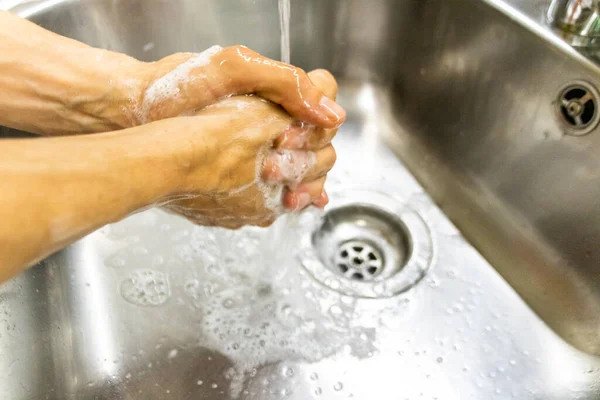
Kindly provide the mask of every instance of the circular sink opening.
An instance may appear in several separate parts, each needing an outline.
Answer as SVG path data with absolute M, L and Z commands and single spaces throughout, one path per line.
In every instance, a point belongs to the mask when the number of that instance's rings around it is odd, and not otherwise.
M 395 296 L 410 289 L 424 277 L 431 263 L 433 256 L 433 244 L 428 226 L 419 214 L 394 198 L 382 193 L 369 191 L 353 191 L 335 194 L 332 198 L 336 199 L 311 234 L 305 236 L 302 246 L 301 264 L 316 280 L 330 289 L 351 296 L 369 298 L 382 298 Z
M 340 277 L 349 280 L 368 282 L 386 279 L 401 270 L 407 264 L 411 251 L 411 243 L 410 234 L 403 222 L 393 215 L 377 208 L 373 205 L 361 204 L 353 204 L 334 209 L 326 214 L 320 227 L 312 236 L 312 242 L 323 265 Z

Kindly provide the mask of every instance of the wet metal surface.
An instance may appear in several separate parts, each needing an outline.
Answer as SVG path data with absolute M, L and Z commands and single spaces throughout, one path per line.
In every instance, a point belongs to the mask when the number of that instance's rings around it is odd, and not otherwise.
M 566 299 L 575 316 L 587 295 L 561 298 L 550 280 L 538 279 L 553 272 L 552 266 L 540 263 L 540 252 L 523 253 L 503 240 L 505 234 L 523 234 L 508 223 L 503 224 L 491 203 L 487 214 L 474 207 L 483 200 L 456 167 L 472 168 L 475 154 L 485 154 L 478 171 L 494 167 L 502 177 L 497 157 L 511 161 L 510 142 L 495 142 L 496 153 L 466 147 L 499 141 L 518 122 L 529 123 L 535 133 L 543 122 L 555 130 L 545 108 L 535 114 L 521 89 L 529 82 L 538 86 L 527 64 L 513 64 L 525 75 L 499 73 L 513 58 L 537 48 L 543 62 L 560 61 L 579 69 L 578 61 L 567 59 L 482 2 L 409 1 L 403 2 L 332 1 L 297 2 L 292 7 L 292 61 L 307 67 L 330 67 L 340 79 L 340 103 L 348 110 L 348 120 L 335 140 L 339 160 L 327 184 L 332 196 L 331 208 L 370 204 L 400 219 L 411 238 L 403 267 L 388 276 L 381 274 L 368 283 L 347 279 L 324 267 L 313 244 L 314 232 L 324 225 L 323 212 L 314 210 L 283 220 L 268 230 L 248 229 L 233 232 L 194 226 L 182 219 L 152 209 L 102 228 L 0 288 L 0 393 L 7 399 L 349 399 L 491 399 L 599 399 L 600 363 L 596 357 L 576 350 L 544 323 L 496 270 L 508 277 L 523 297 L 544 289 L 548 305 Z M 277 3 L 197 1 L 116 2 L 99 0 L 87 2 L 33 2 L 37 11 L 22 7 L 21 12 L 47 27 L 95 45 L 122 51 L 150 61 L 175 51 L 199 51 L 215 43 L 226 45 L 240 42 L 273 57 L 279 56 Z M 495 264 L 495 269 L 468 243 L 396 155 L 401 154 L 409 168 Z M 472 100 L 482 100 L 482 82 L 469 85 L 466 78 L 485 77 L 485 68 L 498 73 L 487 87 L 496 93 L 474 110 Z M 553 314 L 543 315 L 556 326 L 572 326 L 564 309 L 556 308 Z M 540 77 L 541 93 L 556 98 L 553 79 Z M 441 37 L 414 28 L 413 21 L 430 21 Z M 498 104 L 524 107 L 528 120 L 518 118 L 510 106 L 495 114 Z M 313 33 L 328 28 L 334 41 L 316 42 Z M 501 39 L 496 47 L 479 31 Z M 493 175 L 479 175 L 481 182 L 491 185 Z M 565 282 L 577 282 L 577 275 L 564 274 Z M 395 277 L 406 287 L 389 286 Z M 456 191 L 446 191 L 451 181 Z

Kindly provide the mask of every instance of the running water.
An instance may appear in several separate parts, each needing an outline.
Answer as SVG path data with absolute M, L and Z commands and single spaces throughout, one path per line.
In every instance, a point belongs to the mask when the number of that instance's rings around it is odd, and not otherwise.
M 290 35 L 289 31 L 290 13 L 290 0 L 278 0 L 278 4 L 280 20 L 281 42 L 281 61 L 285 63 L 289 64 L 291 63 L 290 50 Z

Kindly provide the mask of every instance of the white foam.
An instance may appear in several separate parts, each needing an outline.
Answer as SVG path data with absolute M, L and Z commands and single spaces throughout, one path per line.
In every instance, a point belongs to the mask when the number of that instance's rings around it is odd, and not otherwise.
M 265 146 L 258 154 L 255 169 L 255 182 L 264 199 L 265 204 L 265 208 L 272 211 L 276 215 L 280 215 L 283 211 L 282 196 L 283 198 L 284 185 L 277 183 L 270 183 L 263 181 L 262 174 L 267 154 L 269 153 L 270 146 Z
M 139 269 L 132 272 L 129 277 L 124 280 L 121 284 L 120 291 L 124 299 L 133 304 L 141 306 L 158 306 L 164 304 L 170 296 L 170 286 L 167 274 L 162 272 L 149 269 Z
M 310 151 L 309 152 L 296 150 L 283 149 L 278 151 L 278 157 L 274 157 L 284 179 L 295 184 L 300 184 L 307 173 L 316 163 L 316 156 L 314 152 Z
M 203 276 L 205 285 L 210 284 L 210 290 L 190 284 L 187 293 L 193 302 L 203 312 L 202 327 L 202 345 L 226 356 L 233 362 L 234 368 L 226 373 L 230 383 L 230 394 L 234 399 L 241 394 L 246 379 L 255 376 L 257 369 L 264 365 L 283 361 L 315 362 L 333 354 L 365 332 L 354 328 L 350 318 L 356 304 L 343 304 L 338 295 L 326 293 L 317 284 L 303 276 L 301 268 L 288 268 L 302 232 L 298 227 L 308 221 L 294 218 L 284 218 L 268 231 L 249 227 L 238 231 L 222 231 L 215 241 L 223 244 L 217 254 L 211 253 L 217 249 L 211 246 L 210 263 L 201 262 L 206 272 Z M 284 369 L 287 377 L 294 374 L 288 364 Z M 198 249 L 205 248 L 206 243 L 197 242 Z M 273 249 L 272 242 L 278 239 L 277 250 Z M 232 249 L 231 243 L 237 244 Z
M 147 89 L 144 94 L 144 99 L 141 108 L 138 113 L 138 117 L 140 122 L 144 123 L 148 122 L 149 114 L 151 108 L 162 101 L 175 99 L 179 96 L 181 84 L 190 81 L 192 71 L 209 64 L 213 56 L 222 50 L 221 46 L 215 45 L 201 53 L 192 57 L 163 76 L 155 80 Z

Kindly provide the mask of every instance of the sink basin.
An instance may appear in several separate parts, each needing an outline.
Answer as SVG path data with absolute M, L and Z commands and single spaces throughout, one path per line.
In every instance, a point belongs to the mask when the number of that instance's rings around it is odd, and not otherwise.
M 540 2 L 480 0 L 450 1 L 292 0 L 292 62 L 306 69 L 329 68 L 340 80 L 339 102 L 348 110 L 348 120 L 335 140 L 339 160 L 327 183 L 332 201 L 329 209 L 288 216 L 270 228 L 233 231 L 200 227 L 157 210 L 148 210 L 98 230 L 0 287 L 0 391 L 6 399 L 437 399 L 600 399 L 600 252 L 597 245 L 600 228 L 597 112 L 569 119 L 569 102 L 583 98 L 595 105 L 600 69 L 539 24 Z M 45 1 L 0 1 L 1 5 L 57 33 L 149 61 L 177 51 L 201 51 L 212 45 L 244 44 L 272 58 L 279 58 L 279 21 L 276 1 L 143 0 Z M 23 135 L 2 127 L 1 136 Z

